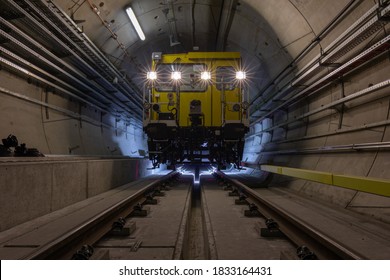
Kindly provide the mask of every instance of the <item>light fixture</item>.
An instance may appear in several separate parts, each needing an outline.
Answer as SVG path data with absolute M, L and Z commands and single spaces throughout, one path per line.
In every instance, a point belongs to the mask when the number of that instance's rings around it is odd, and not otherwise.
M 152 55 L 152 59 L 155 60 L 161 60 L 162 58 L 162 52 L 153 52 Z
M 176 80 L 180 80 L 181 78 L 181 72 L 177 71 L 175 71 L 171 73 L 171 79 Z
M 209 72 L 201 72 L 201 79 L 204 80 L 210 80 L 211 78 L 211 73 Z
M 246 78 L 246 73 L 242 71 L 238 71 L 237 73 L 236 71 L 236 79 L 241 80 L 247 79 Z
M 145 36 L 139 23 L 131 7 L 128 7 L 126 10 L 126 12 L 130 19 L 138 35 L 141 40 L 145 40 Z
M 151 71 L 152 72 L 147 72 L 147 79 L 150 80 L 156 80 L 157 78 L 157 72 Z
M 245 111 L 246 110 L 249 108 L 249 103 L 247 101 L 243 101 L 245 102 L 242 102 L 242 107 Z
M 147 102 L 146 101 L 143 105 L 145 110 L 149 110 L 151 108 L 151 104 Z
M 152 109 L 156 112 L 160 112 L 160 105 L 156 103 L 154 105 L 153 103 Z
M 239 104 L 237 103 L 232 106 L 234 107 L 232 107 L 234 112 L 236 112 L 240 111 L 240 107 L 241 108 Z

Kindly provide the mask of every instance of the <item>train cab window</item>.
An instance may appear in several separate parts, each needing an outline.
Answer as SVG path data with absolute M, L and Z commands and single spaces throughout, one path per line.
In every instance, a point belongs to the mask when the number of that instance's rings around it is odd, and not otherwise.
M 229 66 L 221 66 L 223 67 L 218 67 L 216 70 L 216 82 L 217 82 L 216 86 L 218 90 L 222 90 L 224 87 L 224 90 L 234 90 L 235 88 L 235 70 L 233 67 Z
M 156 70 L 158 74 L 159 80 L 156 86 L 156 91 L 174 91 L 174 87 L 175 83 L 173 83 L 171 73 L 176 71 L 181 73 L 181 79 L 179 80 L 180 90 L 182 92 L 202 92 L 206 91 L 207 87 L 207 83 L 201 80 L 201 73 L 206 69 L 205 65 L 201 64 L 158 64 Z

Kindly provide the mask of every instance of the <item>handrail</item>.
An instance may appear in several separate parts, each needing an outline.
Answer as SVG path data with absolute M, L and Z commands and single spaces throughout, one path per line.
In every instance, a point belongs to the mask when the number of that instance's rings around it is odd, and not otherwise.
M 298 121 L 313 115 L 324 111 L 330 109 L 334 108 L 338 105 L 343 104 L 350 101 L 382 89 L 386 87 L 390 86 L 390 79 L 388 79 L 383 81 L 364 89 L 351 94 L 345 97 L 329 103 L 325 105 L 322 105 L 318 108 L 312 110 L 303 114 L 283 122 L 274 124 L 273 126 L 262 130 L 262 131 L 251 134 L 246 136 L 246 139 L 259 135 L 265 132 L 268 132 L 287 125 Z
M 297 99 L 302 97 L 306 97 L 315 93 L 329 85 L 333 80 L 345 74 L 355 70 L 365 63 L 370 59 L 378 56 L 384 52 L 387 51 L 390 44 L 390 35 L 388 35 L 373 45 L 331 72 L 314 82 L 309 86 L 292 96 L 286 100 L 283 100 L 281 104 L 272 109 L 251 123 L 251 126 L 255 125 L 282 108 L 292 103 Z
M 262 171 L 266 171 L 272 173 L 283 175 L 321 183 L 354 190 L 369 193 L 383 196 L 390 197 L 390 180 L 388 179 L 368 177 L 354 176 L 349 175 L 335 174 L 328 172 L 324 172 L 312 170 L 280 166 L 268 165 L 261 165 L 260 167 Z

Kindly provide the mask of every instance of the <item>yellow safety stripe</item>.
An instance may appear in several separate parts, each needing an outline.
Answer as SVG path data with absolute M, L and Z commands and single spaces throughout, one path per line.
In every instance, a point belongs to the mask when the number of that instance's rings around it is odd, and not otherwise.
M 390 197 L 390 180 L 385 179 L 365 177 L 334 174 L 333 173 L 316 171 L 312 170 L 293 168 L 280 166 L 266 165 L 261 165 L 261 170 L 269 172 L 288 176 L 307 180 L 321 183 L 345 188 L 351 189 L 368 193 Z

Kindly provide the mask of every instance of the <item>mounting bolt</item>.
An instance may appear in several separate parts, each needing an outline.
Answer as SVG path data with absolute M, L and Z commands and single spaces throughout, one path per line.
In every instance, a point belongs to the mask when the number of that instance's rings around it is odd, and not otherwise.
M 93 247 L 89 245 L 84 245 L 79 249 L 81 250 L 76 251 L 76 252 L 72 257 L 71 259 L 74 260 L 88 260 L 93 255 L 94 251 Z
M 318 259 L 314 252 L 313 252 L 307 247 L 303 245 L 297 248 L 297 253 L 298 257 L 302 260 L 314 260 Z
M 239 195 L 239 198 L 235 200 L 235 204 L 238 205 L 244 205 L 248 204 L 247 199 L 246 201 L 247 197 L 245 194 L 241 193 Z M 256 209 L 257 211 L 257 208 L 255 205 Z
M 248 205 L 249 209 L 244 211 L 244 215 L 247 217 L 260 217 L 261 215 L 262 214 L 258 211 L 258 207 L 253 203 L 252 203 Z

